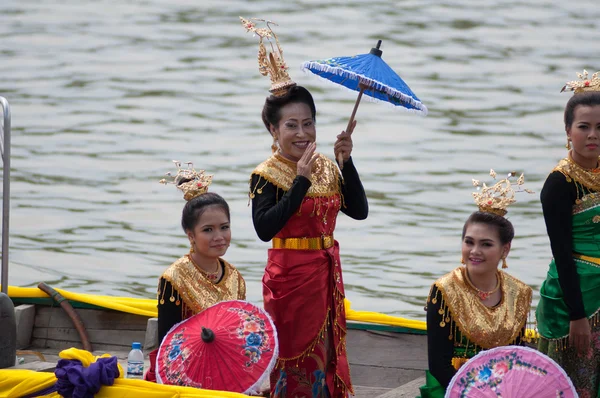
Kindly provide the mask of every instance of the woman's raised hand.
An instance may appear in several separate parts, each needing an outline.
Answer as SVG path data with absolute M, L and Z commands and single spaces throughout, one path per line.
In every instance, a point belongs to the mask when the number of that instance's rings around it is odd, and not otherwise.
M 337 139 L 334 145 L 334 153 L 335 159 L 342 163 L 340 166 L 342 166 L 344 162 L 348 161 L 351 155 L 353 144 L 351 136 L 353 132 L 356 125 L 356 120 L 354 120 L 350 127 L 347 131 L 342 131 L 342 133 L 337 136 Z
M 319 157 L 318 153 L 315 153 L 316 149 L 316 142 L 310 143 L 297 163 L 297 175 L 300 175 L 310 179 L 312 171 L 312 167 L 315 161 Z

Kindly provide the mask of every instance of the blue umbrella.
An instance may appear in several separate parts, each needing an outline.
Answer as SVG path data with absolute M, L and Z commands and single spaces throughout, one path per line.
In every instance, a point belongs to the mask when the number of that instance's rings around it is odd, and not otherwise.
M 376 47 L 371 49 L 370 53 L 357 55 L 350 57 L 337 57 L 324 60 L 309 61 L 302 63 L 302 70 L 311 72 L 317 76 L 355 91 L 359 92 L 348 126 L 347 132 L 351 127 L 363 93 L 368 96 L 375 102 L 385 102 L 410 112 L 426 115 L 428 111 L 426 107 L 401 78 L 381 59 L 382 51 L 379 49 L 382 41 L 379 40 Z

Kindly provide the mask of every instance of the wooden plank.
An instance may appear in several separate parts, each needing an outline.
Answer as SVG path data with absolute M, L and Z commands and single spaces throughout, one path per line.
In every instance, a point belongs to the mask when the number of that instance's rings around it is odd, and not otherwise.
M 355 393 L 354 398 L 371 398 L 376 397 L 387 392 L 392 390 L 390 388 L 370 387 L 368 386 L 354 385 L 354 391 Z
M 396 388 L 415 379 L 424 375 L 424 371 L 422 370 L 399 369 L 399 368 L 380 367 L 360 365 L 351 364 L 350 367 L 352 380 L 353 384 L 357 385 L 384 388 Z M 396 355 L 402 356 L 401 351 Z
M 29 346 L 32 334 L 36 311 L 34 305 L 17 305 L 14 309 L 15 318 L 17 327 L 17 349 L 22 350 Z
M 146 330 L 146 325 L 149 317 L 109 310 L 79 309 L 76 311 L 79 315 L 87 329 L 121 330 Z M 58 307 L 48 307 L 38 306 L 35 321 L 35 327 L 73 328 L 73 324 L 71 320 L 62 308 Z
M 50 349 L 56 352 L 67 349 L 73 347 L 81 349 L 83 348 L 81 343 L 77 342 L 58 341 L 52 340 L 42 339 L 38 339 L 34 338 L 32 341 L 31 349 Z M 112 354 L 115 352 L 121 352 L 132 349 L 130 345 L 126 346 L 119 345 L 101 344 L 94 344 L 93 347 L 94 353 L 100 352 L 101 354 L 106 353 Z
M 52 362 L 36 361 L 32 362 L 16 365 L 7 369 L 12 369 L 31 370 L 45 372 L 53 372 L 56 367 L 56 363 Z
M 117 346 L 124 346 L 131 347 L 132 342 L 137 342 L 144 343 L 145 331 L 137 330 L 107 330 L 87 329 L 91 345 L 100 344 L 105 344 Z M 63 341 L 73 343 L 80 343 L 80 338 L 76 329 L 70 328 L 35 328 L 33 332 L 33 338 L 38 339 L 44 339 L 58 341 Z
M 353 329 L 348 331 L 347 338 L 347 348 L 349 361 L 351 365 L 359 365 L 405 369 L 425 370 L 428 366 L 427 359 L 427 341 L 425 335 L 417 335 L 398 333 L 368 331 Z M 401 384 L 396 384 L 391 387 L 396 387 Z
M 425 384 L 425 376 L 422 376 L 397 388 L 389 391 L 384 394 L 376 397 L 378 398 L 413 398 L 419 395 L 420 391 L 419 388 Z

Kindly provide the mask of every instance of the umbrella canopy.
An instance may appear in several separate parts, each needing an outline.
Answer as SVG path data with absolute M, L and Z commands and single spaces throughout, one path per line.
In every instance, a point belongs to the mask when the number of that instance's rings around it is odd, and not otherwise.
M 379 48 L 381 44 L 381 39 L 376 46 L 370 53 L 346 57 L 337 57 L 324 60 L 307 61 L 302 64 L 302 69 L 329 81 L 343 86 L 349 89 L 360 93 L 362 91 L 374 101 L 383 101 L 415 113 L 426 115 L 428 111 L 426 107 L 397 73 L 381 58 L 382 52 Z
M 278 354 L 278 345 L 275 327 L 269 316 L 265 311 L 250 303 L 238 300 L 221 302 L 174 326 L 167 334 L 160 345 L 156 360 L 157 382 L 164 384 L 181 385 L 207 389 L 254 394 L 258 393 L 259 388 L 268 377 L 276 362 Z
M 550 358 L 536 350 L 527 347 L 515 346 L 505 346 L 483 351 L 472 358 L 462 366 L 452 379 L 446 391 L 445 397 L 489 397 L 520 398 L 551 397 L 572 398 L 578 396 L 571 381 L 562 368 Z
M 384 102 L 413 113 L 424 115 L 428 112 L 427 108 L 408 86 L 381 58 L 382 50 L 380 50 L 381 40 L 379 40 L 376 47 L 371 49 L 370 53 L 346 57 L 337 57 L 324 60 L 309 61 L 302 63 L 302 69 L 306 72 L 310 72 L 321 78 L 359 93 L 346 130 L 351 133 L 354 119 L 363 94 L 367 95 L 373 102 Z M 341 169 L 343 166 L 343 156 L 339 153 L 337 161 Z

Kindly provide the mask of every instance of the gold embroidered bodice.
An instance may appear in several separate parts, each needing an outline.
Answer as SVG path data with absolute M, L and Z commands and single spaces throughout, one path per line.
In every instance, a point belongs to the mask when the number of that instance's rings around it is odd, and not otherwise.
M 244 279 L 235 267 L 222 259 L 218 259 L 224 265 L 223 269 L 224 273 L 221 279 L 218 283 L 213 283 L 207 278 L 205 273 L 201 270 L 190 260 L 189 255 L 185 255 L 173 263 L 160 277 L 170 282 L 175 291 L 167 292 L 159 292 L 159 300 L 169 300 L 177 302 L 182 300 L 185 308 L 184 315 L 188 310 L 195 314 L 221 301 L 234 300 L 245 300 L 246 294 L 246 287 Z
M 577 211 L 577 205 L 582 205 L 585 196 L 592 192 L 596 192 L 600 191 L 600 168 L 590 169 L 586 169 L 578 165 L 569 154 L 569 157 L 562 159 L 552 171 L 558 171 L 566 177 L 567 182 L 575 184 L 577 191 L 577 198 L 574 213 Z
M 466 281 L 466 267 L 461 266 L 440 278 L 435 282 L 438 292 L 435 297 L 429 296 L 428 301 L 434 304 L 440 299 L 440 313 L 443 317 L 441 327 L 444 327 L 446 323 L 450 323 L 451 334 L 449 338 L 459 344 L 463 337 L 467 339 L 474 345 L 486 349 L 513 344 L 520 337 L 528 319 L 532 295 L 532 289 L 524 283 L 504 272 L 499 272 L 502 295 L 501 303 L 494 307 L 488 307 L 483 304 L 477 295 L 476 291 Z
M 258 182 L 254 187 L 250 187 L 250 198 L 252 199 L 254 195 L 262 193 L 261 187 L 268 182 L 287 192 L 291 187 L 293 182 L 297 175 L 297 164 L 277 153 L 256 167 L 252 173 L 261 177 Z M 331 160 L 322 154 L 318 154 L 318 158 L 314 162 L 310 179 L 311 185 L 306 195 L 309 197 L 329 197 L 340 193 L 340 174 L 336 164 Z

